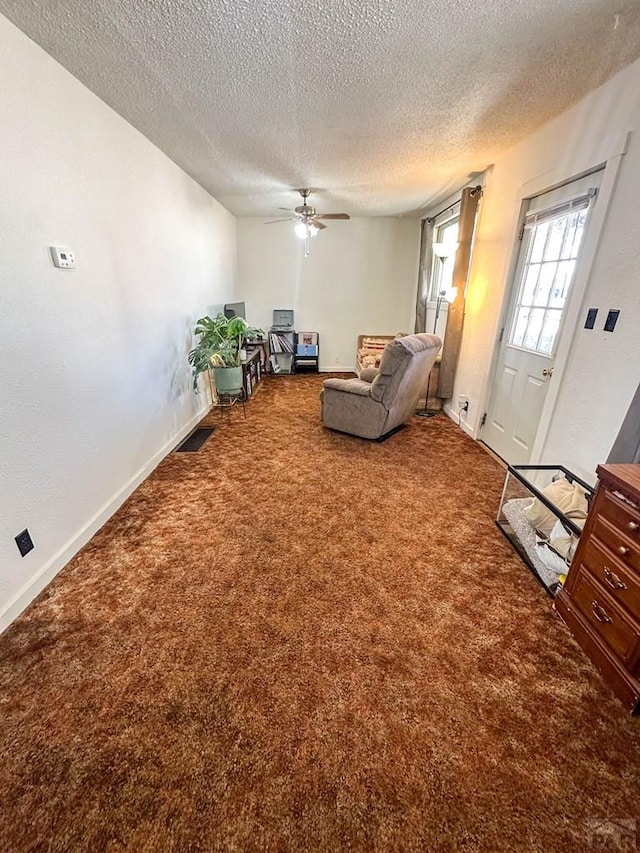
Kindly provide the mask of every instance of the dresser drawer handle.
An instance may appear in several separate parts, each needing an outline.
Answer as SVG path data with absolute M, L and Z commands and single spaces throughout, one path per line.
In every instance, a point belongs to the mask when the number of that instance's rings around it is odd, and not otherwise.
M 634 521 L 629 521 L 627 526 L 629 530 L 634 531 L 634 532 L 638 530 L 640 526 L 639 524 Z
M 627 555 L 630 551 L 630 550 L 627 546 L 621 545 L 616 549 L 618 553 L 623 556 Z
M 607 584 L 613 589 L 619 590 L 623 590 L 627 588 L 625 583 L 620 580 L 619 576 L 608 567 L 606 565 L 603 570 Z
M 611 623 L 612 620 L 598 601 L 594 600 L 592 603 L 593 614 L 598 621 L 602 623 Z

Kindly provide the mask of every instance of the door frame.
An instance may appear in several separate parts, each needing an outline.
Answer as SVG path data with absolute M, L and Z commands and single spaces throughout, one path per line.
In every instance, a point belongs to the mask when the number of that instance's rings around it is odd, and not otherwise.
M 528 200 L 547 191 L 554 190 L 601 169 L 602 175 L 597 201 L 590 213 L 583 249 L 578 259 L 558 338 L 553 376 L 550 382 L 541 413 L 530 457 L 529 464 L 536 464 L 540 462 L 553 418 L 574 339 L 579 325 L 584 299 L 610 207 L 623 158 L 627 151 L 631 132 L 627 132 L 620 140 L 618 153 L 571 176 L 561 178 L 558 170 L 545 173 L 521 185 L 517 192 L 515 201 L 520 207 L 515 235 L 508 266 L 506 284 L 495 337 L 488 379 L 485 388 L 482 411 L 487 413 L 496 375 L 501 341 L 499 332 L 502 328 L 506 334 L 506 326 L 514 289 L 518 284 L 515 279 L 521 243 L 517 236 L 524 223 Z M 478 430 L 478 440 L 482 441 L 483 424 Z

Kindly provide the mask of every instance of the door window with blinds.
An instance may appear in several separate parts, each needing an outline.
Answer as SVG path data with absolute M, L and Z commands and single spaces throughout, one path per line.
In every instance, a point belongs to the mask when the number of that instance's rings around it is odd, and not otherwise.
M 553 204 L 541 209 L 530 209 L 526 214 L 523 229 L 523 247 L 519 287 L 508 338 L 509 344 L 534 352 L 550 355 L 554 353 L 563 312 L 573 277 L 586 225 L 589 210 L 597 191 L 594 186 L 565 202 Z M 536 207 L 545 200 L 540 196 L 530 206 Z

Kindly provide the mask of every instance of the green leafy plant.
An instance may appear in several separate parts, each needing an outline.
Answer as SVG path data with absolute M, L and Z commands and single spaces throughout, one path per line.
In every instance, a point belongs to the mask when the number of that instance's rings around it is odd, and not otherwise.
M 194 331 L 199 340 L 195 348 L 188 353 L 188 360 L 192 368 L 194 390 L 197 389 L 197 379 L 199 374 L 210 368 L 238 367 L 241 363 L 241 349 L 245 339 L 252 339 L 265 334 L 262 330 L 248 325 L 246 321 L 240 317 L 226 318 L 223 313 L 219 313 L 213 318 L 206 316 L 198 320 Z

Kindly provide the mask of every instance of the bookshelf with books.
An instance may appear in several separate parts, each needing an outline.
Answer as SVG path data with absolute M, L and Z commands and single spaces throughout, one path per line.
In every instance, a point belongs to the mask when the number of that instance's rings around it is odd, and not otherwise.
M 270 353 L 269 360 L 269 373 L 274 374 L 290 374 L 294 372 L 295 346 L 294 313 L 293 309 L 273 309 L 273 321 L 268 335 Z
M 319 332 L 301 332 L 296 333 L 295 348 L 295 372 L 301 372 L 305 371 L 314 372 L 318 372 L 319 368 Z
M 261 354 L 257 349 L 248 353 L 246 359 L 242 361 L 243 375 L 243 382 L 245 399 L 249 399 L 255 391 L 262 378 L 262 372 Z
M 296 335 L 295 331 L 284 331 L 280 330 L 276 331 L 272 329 L 269 333 L 269 346 L 270 354 L 269 359 L 270 365 L 269 369 L 271 374 L 290 374 L 294 372 L 295 346 L 295 339 Z
M 249 355 L 256 351 L 259 353 L 259 359 L 260 371 L 262 375 L 267 373 L 269 369 L 269 354 L 268 341 L 266 336 L 259 336 L 258 338 L 245 340 L 244 345 L 248 355 Z

